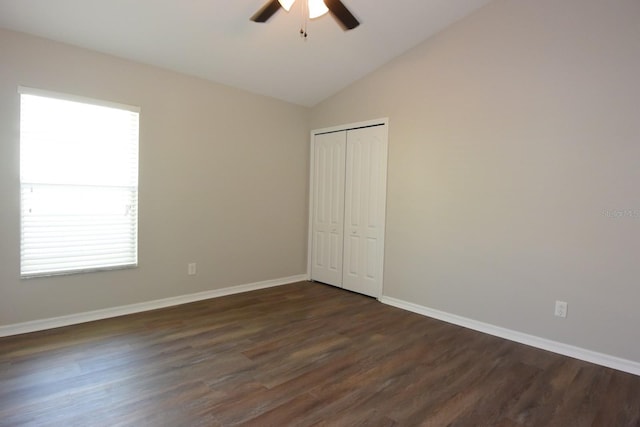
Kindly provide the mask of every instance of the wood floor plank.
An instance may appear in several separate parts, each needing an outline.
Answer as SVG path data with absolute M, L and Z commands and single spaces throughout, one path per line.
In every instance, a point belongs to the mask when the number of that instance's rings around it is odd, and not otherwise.
M 603 397 L 603 401 L 594 421 L 593 425 L 635 425 L 640 426 L 640 396 L 633 400 L 626 397 L 637 392 L 637 377 L 627 373 L 613 371 L 611 377 L 609 384 Z
M 321 284 L 302 282 L 153 311 L 18 336 L 0 338 L 0 426 L 248 426 L 445 426 L 640 426 L 640 377 L 518 344 L 380 304 L 374 299 Z

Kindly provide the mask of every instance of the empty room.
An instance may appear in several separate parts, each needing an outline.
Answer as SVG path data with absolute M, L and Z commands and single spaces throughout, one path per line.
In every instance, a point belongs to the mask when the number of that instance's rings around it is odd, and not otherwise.
M 640 166 L 640 0 L 233 0 L 0 0 L 0 426 L 640 426 Z

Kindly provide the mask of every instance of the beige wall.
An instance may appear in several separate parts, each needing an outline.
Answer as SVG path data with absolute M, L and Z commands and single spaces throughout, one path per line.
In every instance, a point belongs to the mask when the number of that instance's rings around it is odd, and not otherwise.
M 0 30 L 0 325 L 53 317 L 302 274 L 306 272 L 306 244 L 309 109 L 177 74 L 21 34 Z M 19 280 L 19 85 L 32 87 L 141 106 L 140 146 L 139 269 L 26 280 Z M 187 262 L 197 262 L 199 273 L 195 276 L 186 276 Z
M 497 0 L 312 109 L 312 129 L 386 116 L 390 118 L 387 236 L 384 295 L 465 317 L 639 362 L 640 282 L 640 3 L 636 0 Z M 564 320 L 553 316 L 555 299 L 569 302 L 569 316 Z M 618 219 L 606 215 L 612 210 L 631 210 Z

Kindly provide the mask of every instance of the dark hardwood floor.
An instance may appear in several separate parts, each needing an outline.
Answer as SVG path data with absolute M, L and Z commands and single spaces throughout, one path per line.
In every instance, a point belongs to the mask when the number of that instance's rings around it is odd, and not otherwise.
M 304 282 L 175 307 L 36 333 L 0 339 L 0 426 L 228 426 L 232 425 L 277 426 L 606 426 L 640 426 L 640 377 L 539 350 L 386 306 L 366 297 L 323 285 Z

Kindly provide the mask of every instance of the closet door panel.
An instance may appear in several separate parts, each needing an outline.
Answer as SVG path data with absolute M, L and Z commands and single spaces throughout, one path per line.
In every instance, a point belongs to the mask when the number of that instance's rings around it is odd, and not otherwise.
M 314 140 L 313 198 L 312 204 L 313 208 L 312 217 L 313 252 L 311 260 L 311 279 L 336 286 L 342 286 L 342 279 L 344 228 L 344 191 L 346 135 L 345 131 L 325 134 L 315 135 Z
M 386 159 L 387 145 L 385 128 L 378 126 L 347 131 L 345 193 L 345 236 L 343 286 L 347 289 L 364 294 L 378 297 L 381 293 L 384 250 L 384 218 L 386 183 Z

